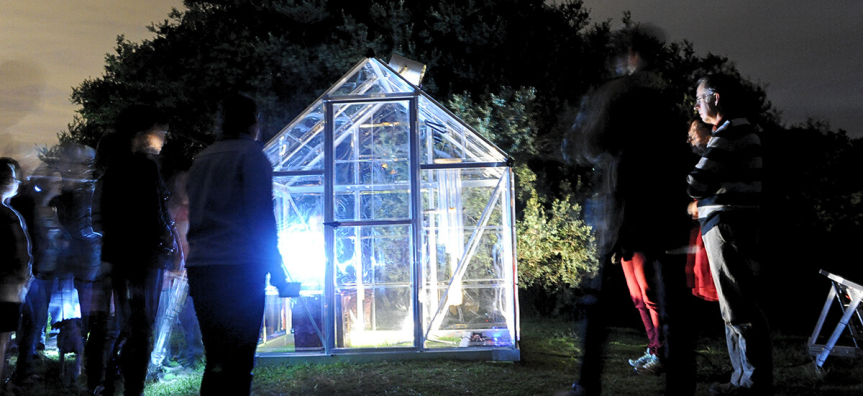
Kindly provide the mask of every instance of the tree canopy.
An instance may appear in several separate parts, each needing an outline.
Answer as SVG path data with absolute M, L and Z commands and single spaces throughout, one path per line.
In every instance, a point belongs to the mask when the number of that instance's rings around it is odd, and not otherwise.
M 185 9 L 172 11 L 165 20 L 149 26 L 155 37 L 135 43 L 118 36 L 116 50 L 106 56 L 104 75 L 84 81 L 73 90 L 72 101 L 81 107 L 62 140 L 74 140 L 94 147 L 124 105 L 149 102 L 171 114 L 171 135 L 163 153 L 166 172 L 187 169 L 194 154 L 213 140 L 219 101 L 231 93 L 244 93 L 259 103 L 265 137 L 274 135 L 370 51 L 386 60 L 392 52 L 428 64 L 422 88 L 515 158 L 518 181 L 519 247 L 523 283 L 552 289 L 575 286 L 595 270 L 590 231 L 580 219 L 578 202 L 587 194 L 591 170 L 569 166 L 560 157 L 561 138 L 572 122 L 582 96 L 608 80 L 613 31 L 611 20 L 594 22 L 580 0 L 551 4 L 544 0 L 185 0 Z M 861 218 L 859 183 L 845 184 L 829 175 L 860 165 L 849 158 L 860 150 L 860 143 L 815 123 L 787 128 L 780 125 L 780 113 L 768 102 L 765 87 L 742 78 L 731 59 L 715 55 L 697 56 L 690 42 L 665 42 L 648 37 L 653 69 L 678 101 L 681 140 L 686 140 L 684 121 L 691 116 L 695 81 L 707 73 L 722 72 L 741 77 L 751 94 L 754 119 L 764 130 L 765 142 L 774 143 L 783 150 L 768 150 L 776 165 L 799 171 L 799 178 L 777 170 L 766 200 L 791 207 L 803 206 L 805 214 L 793 227 L 817 227 L 858 236 Z M 824 149 L 823 157 L 802 155 L 811 166 L 805 169 L 792 160 L 795 150 L 812 150 L 812 145 Z M 621 23 L 629 28 L 638 24 L 625 13 Z M 807 186 L 795 188 L 804 179 Z
M 120 36 L 114 53 L 107 55 L 104 75 L 87 80 L 73 90 L 72 100 L 81 106 L 68 137 L 93 146 L 125 104 L 147 102 L 171 112 L 173 137 L 164 156 L 178 167 L 188 165 L 178 158 L 187 158 L 211 140 L 218 102 L 229 93 L 244 92 L 260 103 L 265 134 L 272 136 L 371 49 L 382 58 L 394 52 L 429 65 L 423 89 L 444 103 L 457 95 L 466 95 L 473 100 L 498 101 L 523 88 L 535 92 L 526 102 L 535 125 L 524 138 L 499 137 L 530 146 L 502 147 L 518 159 L 542 152 L 557 157 L 558 139 L 566 124 L 561 116 L 590 88 L 608 78 L 606 64 L 609 53 L 610 22 L 591 25 L 588 12 L 578 0 L 551 6 L 542 0 L 399 1 L 393 0 L 256 0 L 214 1 L 186 0 L 186 10 L 173 10 L 166 20 L 149 26 L 156 37 L 135 44 Z M 682 104 L 695 76 L 706 70 L 734 69 L 725 58 L 697 58 L 688 43 L 655 43 L 657 69 L 680 94 Z

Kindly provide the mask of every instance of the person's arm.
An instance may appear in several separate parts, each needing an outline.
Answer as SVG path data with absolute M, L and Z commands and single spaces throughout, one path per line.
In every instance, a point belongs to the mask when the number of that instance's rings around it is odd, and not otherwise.
M 247 204 L 246 208 L 256 240 L 260 241 L 260 245 L 263 250 L 259 256 L 263 258 L 265 267 L 270 274 L 270 283 L 278 288 L 287 282 L 287 276 L 278 247 L 278 236 L 273 204 L 272 175 L 272 166 L 262 153 L 258 155 L 247 155 L 244 159 L 242 175 L 244 183 L 244 200 Z
M 718 153 L 721 157 L 720 151 L 716 150 L 714 146 L 717 139 L 712 139 L 699 162 L 687 177 L 687 192 L 689 196 L 695 199 L 703 199 L 713 195 L 719 190 L 720 183 L 719 172 L 721 169 L 721 164 L 714 159 Z

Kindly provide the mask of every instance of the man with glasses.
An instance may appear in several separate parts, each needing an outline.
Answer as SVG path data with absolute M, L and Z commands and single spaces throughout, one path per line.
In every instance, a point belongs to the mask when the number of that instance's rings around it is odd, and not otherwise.
M 730 383 L 714 384 L 709 388 L 711 395 L 769 395 L 772 391 L 772 368 L 771 343 L 766 319 L 755 301 L 757 288 L 755 279 L 758 269 L 757 252 L 759 207 L 761 195 L 762 165 L 760 140 L 753 125 L 744 117 L 743 91 L 738 79 L 717 73 L 700 79 L 697 86 L 695 107 L 703 121 L 713 126 L 712 136 L 699 162 L 687 178 L 689 195 L 698 200 L 697 209 L 704 242 L 718 294 L 722 316 L 725 323 L 728 349 L 733 368 Z

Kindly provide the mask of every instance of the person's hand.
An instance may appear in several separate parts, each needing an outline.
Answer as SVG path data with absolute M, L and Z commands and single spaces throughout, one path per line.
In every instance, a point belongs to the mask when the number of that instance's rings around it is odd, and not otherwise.
M 288 282 L 287 278 L 283 276 L 275 275 L 272 273 L 270 273 L 269 282 L 273 287 L 280 288 L 284 287 Z
M 290 282 L 288 274 L 284 266 L 281 261 L 281 257 L 278 257 L 278 260 L 273 260 L 270 265 L 269 278 L 270 284 L 278 289 L 280 297 L 299 297 L 301 285 L 299 282 Z
M 283 279 L 279 277 L 273 277 L 271 273 L 270 280 L 270 284 L 277 288 L 280 297 L 286 298 L 287 297 L 300 297 L 300 292 L 301 284 L 298 282 L 290 282 L 286 279 Z
M 688 205 L 687 209 L 687 213 L 691 215 L 693 219 L 698 219 L 698 212 L 697 203 L 698 202 L 694 201 Z

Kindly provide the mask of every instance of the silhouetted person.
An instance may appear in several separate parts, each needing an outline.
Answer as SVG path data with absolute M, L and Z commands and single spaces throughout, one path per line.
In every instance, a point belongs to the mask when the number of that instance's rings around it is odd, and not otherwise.
M 10 200 L 12 206 L 21 214 L 25 221 L 31 238 L 33 260 L 32 271 L 34 276 L 22 307 L 22 318 L 19 331 L 16 338 L 18 346 L 18 356 L 15 373 L 15 383 L 19 385 L 32 382 L 36 377 L 33 363 L 38 356 L 39 343 L 44 350 L 44 329 L 48 319 L 48 308 L 58 259 L 63 245 L 68 245 L 68 239 L 64 237 L 55 207 L 51 201 L 61 193 L 61 175 L 46 164 L 42 164 L 34 172 L 27 183 L 22 184 L 19 194 Z
M 72 142 L 65 142 L 60 145 L 58 156 L 51 164 L 60 171 L 62 178 L 62 192 L 53 202 L 64 236 L 67 240 L 58 262 L 58 268 L 54 277 L 62 281 L 73 278 L 74 286 L 78 293 L 81 315 L 81 333 L 85 336 L 88 347 L 85 351 L 87 366 L 93 370 L 88 370 L 88 381 L 93 389 L 101 383 L 103 374 L 105 333 L 110 307 L 110 287 L 106 285 L 101 256 L 101 236 L 94 228 L 93 208 L 95 197 L 95 184 L 94 166 L 96 153 L 93 148 Z M 52 320 L 61 320 L 59 316 Z
M 11 333 L 17 331 L 18 327 L 22 303 L 25 297 L 30 280 L 32 276 L 31 271 L 32 260 L 30 242 L 25 222 L 21 215 L 8 205 L 8 200 L 17 194 L 21 179 L 20 169 L 16 169 L 17 161 L 3 158 L 0 162 L 0 360 L 0 374 L 5 384 L 6 351 L 11 338 Z
M 174 343 L 169 343 L 169 352 L 185 367 L 194 368 L 203 361 L 204 351 L 200 328 L 194 308 L 193 299 L 187 295 L 179 312 L 176 325 L 173 329 L 182 333 L 186 345 L 180 350 Z M 188 171 L 176 174 L 169 183 L 172 193 L 169 207 L 175 222 L 180 254 L 174 256 L 176 276 L 186 276 L 185 261 L 185 255 L 189 250 L 188 242 L 186 237 L 189 229 L 189 202 L 187 192 Z
M 88 288 L 79 297 L 82 307 L 82 316 L 86 316 L 85 323 L 87 337 L 85 347 L 85 370 L 87 374 L 87 385 L 90 392 L 97 395 L 113 393 L 113 383 L 104 391 L 106 375 L 106 362 L 113 351 L 119 332 L 116 318 L 112 313 L 112 303 L 113 289 L 110 263 L 102 261 L 100 251 L 100 266 Z M 103 178 L 110 159 L 119 155 L 127 155 L 128 143 L 119 133 L 112 131 L 102 137 L 97 145 L 94 162 L 93 176 L 97 180 L 94 187 L 93 200 L 91 208 L 92 224 L 95 233 L 103 234 L 102 226 L 101 205 Z M 113 382 L 118 368 L 112 367 L 114 373 L 107 377 Z
M 279 287 L 287 278 L 279 251 L 272 190 L 272 169 L 259 144 L 256 105 L 250 98 L 233 96 L 223 101 L 223 124 L 217 141 L 197 155 L 189 174 L 188 186 L 190 227 L 187 237 L 190 249 L 186 264 L 190 288 L 205 347 L 206 365 L 200 391 L 201 395 L 248 395 L 250 391 L 255 352 L 264 314 L 266 277 L 269 271 L 272 285 Z
M 124 379 L 124 395 L 139 395 L 143 393 L 152 346 L 152 336 L 164 270 L 175 248 L 170 214 L 167 208 L 168 190 L 160 174 L 159 165 L 150 157 L 159 154 L 165 142 L 168 120 L 162 112 L 150 106 L 132 104 L 118 115 L 115 125 L 117 137 L 115 152 L 111 153 L 101 184 L 101 218 L 103 237 L 102 260 L 111 264 L 111 281 L 120 335 L 113 348 L 112 359 L 117 360 Z M 105 393 L 114 394 L 114 371 L 113 364 L 106 371 Z
M 666 93 L 662 79 L 644 68 L 650 63 L 644 57 L 653 53 L 643 46 L 659 41 L 639 28 L 629 28 L 615 34 L 616 46 L 621 50 L 615 66 L 620 76 L 610 81 L 588 96 L 564 147 L 566 154 L 595 169 L 598 216 L 594 226 L 598 233 L 599 273 L 580 303 L 585 330 L 583 359 L 579 379 L 569 394 L 601 394 L 602 351 L 605 343 L 606 332 L 603 318 L 609 312 L 604 306 L 602 281 L 606 264 L 621 260 L 636 260 L 642 262 L 643 275 L 653 293 L 658 307 L 661 345 L 657 347 L 658 361 L 666 372 L 666 395 L 691 395 L 695 390 L 693 354 L 681 306 L 686 300 L 685 255 L 668 253 L 688 246 L 689 219 L 682 211 L 688 201 L 681 178 L 687 173 L 689 151 L 679 133 L 675 136 L 679 122 L 674 98 Z M 653 373 L 663 368 L 654 366 Z
M 54 165 L 60 170 L 62 178 L 61 193 L 55 200 L 59 220 L 70 241 L 68 249 L 60 263 L 61 278 L 75 278 L 76 288 L 88 288 L 101 271 L 101 235 L 94 231 L 93 226 L 92 210 L 95 183 L 93 172 L 95 153 L 94 148 L 71 142 L 67 142 L 60 145 L 60 157 Z
M 745 117 L 743 92 L 739 80 L 726 75 L 716 74 L 700 79 L 697 87 L 695 108 L 704 122 L 713 125 L 712 136 L 700 160 L 687 178 L 689 195 L 698 200 L 697 210 L 704 242 L 717 290 L 722 316 L 725 323 L 728 350 L 733 369 L 729 383 L 713 384 L 710 388 L 711 395 L 740 394 L 763 395 L 772 393 L 773 368 L 770 336 L 766 320 L 757 303 L 757 291 L 756 276 L 759 264 L 757 260 L 762 174 L 761 144 L 755 128 Z

